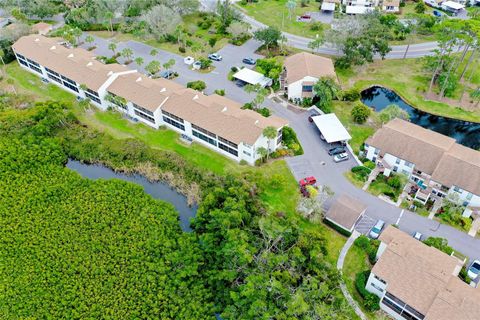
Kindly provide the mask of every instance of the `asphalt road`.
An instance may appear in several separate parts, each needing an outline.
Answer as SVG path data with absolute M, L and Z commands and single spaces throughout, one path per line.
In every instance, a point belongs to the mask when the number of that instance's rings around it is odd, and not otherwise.
M 335 193 L 335 198 L 344 193 L 356 198 L 368 206 L 367 214 L 371 221 L 381 219 L 391 224 L 398 224 L 401 230 L 410 233 L 417 231 L 427 236 L 443 237 L 448 239 L 450 245 L 472 259 L 480 259 L 480 239 L 473 238 L 454 228 L 401 209 L 374 196 L 354 186 L 345 178 L 344 174 L 357 164 L 352 160 L 336 164 L 327 153 L 328 145 L 320 139 L 320 135 L 317 128 L 308 122 L 308 116 L 307 112 L 295 109 L 291 110 L 267 98 L 263 104 L 271 109 L 273 113 L 288 120 L 291 126 L 296 132 L 305 152 L 304 155 L 286 159 L 293 174 L 297 180 L 306 176 L 314 175 L 320 184 L 329 186 Z M 180 76 L 174 80 L 184 85 L 189 81 L 202 80 L 207 84 L 206 94 L 210 94 L 216 89 L 225 89 L 227 97 L 241 103 L 249 102 L 253 99 L 253 95 L 248 94 L 232 82 L 227 80 L 227 75 L 231 67 L 242 65 L 241 58 L 246 57 L 260 58 L 254 52 L 260 43 L 252 39 L 240 47 L 228 45 L 218 52 L 224 57 L 222 62 L 214 62 L 215 70 L 206 74 L 191 70 L 183 62 L 183 56 L 160 50 L 155 58 L 149 55 L 152 47 L 138 42 L 132 41 L 117 44 L 119 50 L 129 46 L 134 52 L 134 57 L 142 56 L 145 60 L 144 66 L 153 59 L 159 60 L 162 64 L 172 58 L 177 62 L 172 69 L 179 72 Z M 112 52 L 108 48 L 108 40 L 97 38 L 94 44 L 98 45 L 95 54 L 111 56 Z M 127 67 L 144 72 L 143 68 L 131 63 Z
M 406 57 L 409 58 L 416 58 L 431 55 L 433 50 L 439 47 L 436 42 L 426 42 L 424 43 L 410 45 Z M 300 49 L 309 51 L 308 44 L 312 39 L 303 37 L 285 32 L 282 32 L 287 40 L 287 45 Z M 385 59 L 399 59 L 403 58 L 407 49 L 407 45 L 401 45 L 399 46 L 391 46 L 392 50 L 386 55 Z M 267 27 L 266 25 L 238 10 L 244 21 L 251 25 L 252 31 Z M 343 53 L 332 45 L 328 43 L 318 49 L 317 53 L 335 56 L 341 56 Z M 216 7 L 216 0 L 199 0 L 204 11 L 214 11 Z M 239 0 L 235 0 L 231 2 L 236 2 Z M 377 56 L 378 60 L 381 57 Z

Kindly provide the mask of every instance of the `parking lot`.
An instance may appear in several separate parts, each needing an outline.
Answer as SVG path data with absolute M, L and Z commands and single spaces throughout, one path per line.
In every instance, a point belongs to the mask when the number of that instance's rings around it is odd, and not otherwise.
M 361 219 L 359 220 L 355 226 L 355 230 L 362 234 L 367 235 L 368 235 L 369 232 L 375 224 L 377 220 L 367 215 L 363 215 Z

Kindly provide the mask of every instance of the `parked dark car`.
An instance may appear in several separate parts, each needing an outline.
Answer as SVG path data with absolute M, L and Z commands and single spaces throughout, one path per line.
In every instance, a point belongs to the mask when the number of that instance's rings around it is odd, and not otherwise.
M 339 154 L 346 152 L 345 148 L 340 146 L 339 146 L 337 147 L 336 147 L 329 149 L 328 154 L 331 156 Z
M 167 79 L 171 79 L 175 77 L 175 73 L 173 71 L 167 70 L 165 70 L 160 73 L 160 75 L 161 77 Z
M 308 121 L 311 122 L 313 122 L 313 117 L 318 116 L 321 114 L 317 111 L 313 109 L 309 112 L 309 114 Z
M 441 17 L 442 15 L 442 13 L 436 10 L 434 10 L 433 13 L 433 15 L 437 17 Z
M 240 87 L 241 88 L 245 86 L 246 84 L 244 81 L 238 80 L 236 81 L 235 82 L 236 86 Z
M 241 61 L 244 63 L 250 65 L 254 65 L 256 64 L 256 60 L 252 58 L 245 58 Z

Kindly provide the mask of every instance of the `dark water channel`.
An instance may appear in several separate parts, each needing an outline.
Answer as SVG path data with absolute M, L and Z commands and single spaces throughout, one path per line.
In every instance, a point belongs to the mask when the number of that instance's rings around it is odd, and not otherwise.
M 197 208 L 188 206 L 186 197 L 171 189 L 167 184 L 160 182 L 151 182 L 143 176 L 139 175 L 129 175 L 115 172 L 109 168 L 99 165 L 92 165 L 86 164 L 73 160 L 69 160 L 66 166 L 72 170 L 76 171 L 83 177 L 95 180 L 98 179 L 119 179 L 135 183 L 142 186 L 147 194 L 151 195 L 154 198 L 171 203 L 179 213 L 179 219 L 181 227 L 183 231 L 191 231 L 190 224 L 190 219 L 195 216 Z
M 363 103 L 375 109 L 378 113 L 389 105 L 394 104 L 407 111 L 410 116 L 410 121 L 423 127 L 454 138 L 461 144 L 476 150 L 480 149 L 480 123 L 475 123 L 459 120 L 433 115 L 429 113 L 421 111 L 408 104 L 399 96 L 393 91 L 386 88 L 375 86 L 361 92 L 361 99 Z

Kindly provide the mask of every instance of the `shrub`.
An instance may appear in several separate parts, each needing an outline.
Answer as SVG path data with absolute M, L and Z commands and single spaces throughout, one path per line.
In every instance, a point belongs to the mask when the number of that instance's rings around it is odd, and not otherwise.
M 211 66 L 212 62 L 211 60 L 203 57 L 202 56 L 199 60 L 200 64 L 200 69 L 204 70 L 205 69 L 209 68 Z
M 398 178 L 400 177 L 396 175 L 391 177 L 387 180 L 387 184 L 393 188 L 398 190 L 399 189 L 401 188 L 402 183 L 400 178 Z
M 323 222 L 327 225 L 341 234 L 347 237 L 348 237 L 352 234 L 350 232 L 342 228 L 337 225 L 326 219 L 324 219 Z
M 213 92 L 216 93 L 217 95 L 224 96 L 225 94 L 225 90 L 223 89 L 217 89 Z
M 288 127 L 284 127 L 282 130 L 282 138 L 284 145 L 285 145 L 294 152 L 294 155 L 302 155 L 303 153 L 303 149 L 297 137 L 295 132 L 292 128 Z
M 239 70 L 236 66 L 232 66 L 231 69 L 232 72 L 238 72 Z
M 365 123 L 369 116 L 372 110 L 361 102 L 356 102 L 353 108 L 352 109 L 351 114 L 354 121 L 360 124 Z
M 380 309 L 379 303 L 381 298 L 367 291 L 365 287 L 367 281 L 371 271 L 363 271 L 358 273 L 357 274 L 355 280 L 355 285 L 356 289 L 363 299 L 363 304 L 366 309 L 371 312 L 376 311 Z
M 343 101 L 355 101 L 360 99 L 361 95 L 359 90 L 355 88 L 350 88 L 350 89 L 343 91 L 341 95 Z
M 187 84 L 187 88 L 190 88 L 199 91 L 203 91 L 206 87 L 206 83 L 200 80 L 195 81 L 189 82 Z
M 371 173 L 371 170 L 368 168 L 364 166 L 356 166 L 351 169 L 351 170 L 354 174 L 355 173 L 361 174 L 368 175 Z
M 213 48 L 217 42 L 217 38 L 213 37 L 209 39 L 208 42 L 210 46 L 211 47 Z
M 366 167 L 371 170 L 375 169 L 376 165 L 375 163 L 369 160 L 368 160 L 363 163 L 365 167 Z
M 323 24 L 320 22 L 314 22 L 310 23 L 310 30 L 315 31 L 322 31 L 323 29 Z
M 361 235 L 354 241 L 354 245 L 366 251 L 370 246 L 370 240 L 367 236 L 363 235 Z
M 186 51 L 185 47 L 180 47 L 178 48 L 179 52 L 183 53 L 187 52 Z
M 263 108 L 259 108 L 255 110 L 257 112 L 263 116 L 265 117 L 269 117 L 271 114 L 270 110 L 268 108 L 264 107 Z

